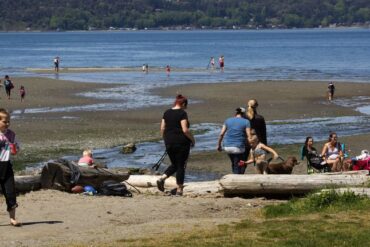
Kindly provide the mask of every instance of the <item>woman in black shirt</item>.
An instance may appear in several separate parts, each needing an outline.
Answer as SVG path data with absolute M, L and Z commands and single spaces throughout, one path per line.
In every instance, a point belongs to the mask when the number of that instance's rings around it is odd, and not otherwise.
M 177 186 L 176 195 L 183 195 L 183 188 L 186 164 L 190 151 L 190 147 L 194 146 L 195 142 L 193 135 L 189 132 L 189 123 L 187 114 L 185 110 L 188 103 L 187 98 L 181 95 L 177 95 L 174 105 L 172 108 L 165 111 L 161 123 L 161 132 L 165 142 L 166 150 L 170 158 L 171 164 L 157 182 L 157 186 L 160 191 L 164 191 L 164 183 L 167 178 L 176 172 L 176 178 Z

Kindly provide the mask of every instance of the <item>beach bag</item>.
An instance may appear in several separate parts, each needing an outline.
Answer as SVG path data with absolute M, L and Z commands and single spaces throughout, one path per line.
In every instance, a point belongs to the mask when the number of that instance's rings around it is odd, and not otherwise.
M 125 184 L 121 183 L 117 183 L 116 181 L 112 180 L 108 180 L 103 182 L 101 187 L 100 192 L 102 195 L 113 196 L 119 196 L 128 197 L 132 197 L 132 193 L 128 190 Z
M 324 161 L 323 158 L 317 155 L 312 155 L 314 156 L 310 157 L 309 162 L 311 166 L 317 169 L 322 169 L 326 166 L 324 166 L 320 164 Z

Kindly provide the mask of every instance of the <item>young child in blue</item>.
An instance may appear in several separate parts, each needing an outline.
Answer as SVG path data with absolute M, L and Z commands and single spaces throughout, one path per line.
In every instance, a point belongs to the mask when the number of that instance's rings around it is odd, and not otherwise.
M 14 174 L 11 162 L 11 156 L 16 154 L 18 146 L 15 137 L 15 133 L 9 129 L 10 121 L 10 114 L 4 109 L 0 107 L 0 182 L 1 188 L 6 200 L 7 208 L 10 218 L 10 224 L 13 226 L 21 226 L 21 224 L 16 221 L 15 217 L 16 209 L 18 205 L 16 201 L 16 192 L 15 187 Z

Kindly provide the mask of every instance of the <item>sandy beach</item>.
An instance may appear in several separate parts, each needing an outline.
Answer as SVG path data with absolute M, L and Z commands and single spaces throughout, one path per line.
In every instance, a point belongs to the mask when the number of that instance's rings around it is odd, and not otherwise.
M 20 206 L 17 212 L 18 217 L 25 225 L 21 228 L 9 227 L 3 196 L 1 198 L 0 225 L 2 229 L 0 236 L 0 246 L 68 246 L 72 243 L 76 245 L 100 246 L 101 244 L 131 239 L 155 238 L 163 234 L 169 234 L 201 229 L 211 230 L 221 224 L 228 224 L 256 215 L 260 207 L 277 201 L 267 201 L 260 198 L 254 199 L 206 197 L 193 197 L 176 198 L 159 195 L 139 195 L 135 194 L 133 198 L 91 197 L 48 190 L 29 193 L 18 197 Z M 159 125 L 163 111 L 171 106 L 162 106 L 123 111 L 69 112 L 23 114 L 11 121 L 11 126 L 21 141 L 23 150 L 17 158 L 16 164 L 40 161 L 59 157 L 67 154 L 80 153 L 85 147 L 96 148 L 117 146 L 130 142 L 138 142 L 160 139 Z M 221 123 L 228 117 L 232 116 L 235 108 L 246 104 L 247 99 L 256 98 L 259 102 L 259 111 L 267 121 L 331 116 L 362 115 L 350 107 L 343 107 L 326 101 L 325 96 L 327 82 L 257 81 L 258 82 L 210 84 L 197 84 L 178 86 L 153 90 L 155 94 L 172 97 L 179 91 L 190 98 L 188 113 L 191 124 L 202 123 Z M 2 88 L 0 96 L 0 104 L 11 111 L 40 107 L 85 105 L 107 101 L 76 96 L 77 93 L 96 90 L 106 87 L 116 87 L 114 84 L 79 83 L 41 78 L 12 78 L 17 89 L 22 84 L 26 87 L 27 93 L 25 102 L 20 102 L 17 90 L 11 100 L 7 100 Z M 223 174 L 230 173 L 230 165 L 225 153 L 214 152 L 194 153 L 189 160 L 188 169 L 192 170 L 211 171 Z M 350 99 L 357 96 L 363 96 L 370 90 L 367 83 L 336 83 L 337 92 L 335 97 Z M 338 138 L 349 146 L 354 154 L 370 147 L 369 134 Z M 300 145 L 279 145 L 274 148 L 283 155 L 298 155 Z M 294 172 L 299 173 L 306 171 L 303 163 Z M 317 148 L 321 148 L 322 143 L 316 143 Z M 202 102 L 193 104 L 194 99 Z M 301 134 L 305 136 L 304 129 Z M 253 169 L 247 170 L 252 173 Z

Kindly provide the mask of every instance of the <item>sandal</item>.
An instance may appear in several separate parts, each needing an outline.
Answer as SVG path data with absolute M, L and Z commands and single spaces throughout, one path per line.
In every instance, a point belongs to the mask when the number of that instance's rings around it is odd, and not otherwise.
M 10 223 L 11 226 L 16 227 L 21 227 L 22 225 L 23 224 L 14 220 L 11 220 Z

